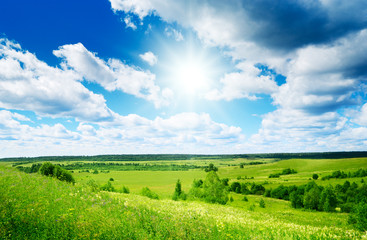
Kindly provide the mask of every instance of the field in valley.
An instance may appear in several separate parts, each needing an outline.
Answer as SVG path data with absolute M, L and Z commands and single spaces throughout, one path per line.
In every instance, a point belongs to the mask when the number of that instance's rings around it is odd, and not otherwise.
M 177 180 L 181 180 L 183 192 L 189 193 L 194 180 L 205 179 L 208 173 L 203 170 L 211 164 L 218 167 L 217 175 L 222 179 L 228 178 L 228 188 L 234 182 L 246 184 L 260 184 L 267 189 L 274 189 L 280 186 L 303 185 L 314 181 L 321 186 L 342 184 L 347 180 L 361 185 L 367 177 L 355 177 L 344 179 L 332 178 L 328 180 L 320 180 L 324 176 L 328 176 L 338 170 L 353 172 L 367 167 L 367 157 L 322 159 L 291 158 L 287 159 L 273 158 L 254 158 L 223 156 L 194 156 L 183 159 L 161 159 L 157 157 L 150 160 L 125 159 L 121 161 L 108 159 L 104 161 L 86 158 L 78 159 L 59 158 L 51 159 L 8 159 L 0 160 L 0 188 L 2 192 L 0 196 L 0 237 L 6 239 L 16 239 L 23 235 L 26 239 L 142 239 L 360 239 L 367 238 L 366 232 L 361 231 L 348 221 L 350 213 L 343 213 L 338 210 L 331 212 L 292 208 L 290 201 L 253 194 L 244 194 L 230 191 L 228 196 L 231 200 L 224 205 L 208 203 L 194 199 L 171 201 Z M 62 182 L 36 173 L 27 174 L 16 169 L 21 167 L 26 168 L 46 161 L 50 161 L 72 171 L 76 184 Z M 102 186 L 108 182 L 115 188 L 114 193 L 91 188 L 91 181 L 97 186 Z M 143 187 L 147 187 L 158 195 L 159 200 L 151 199 L 141 195 Z M 296 173 L 269 179 L 270 174 L 278 173 L 287 168 L 295 169 Z M 118 192 L 124 186 L 130 190 L 129 194 Z M 320 177 L 316 180 L 311 179 L 314 174 Z M 260 206 L 260 201 L 264 201 L 264 207 Z

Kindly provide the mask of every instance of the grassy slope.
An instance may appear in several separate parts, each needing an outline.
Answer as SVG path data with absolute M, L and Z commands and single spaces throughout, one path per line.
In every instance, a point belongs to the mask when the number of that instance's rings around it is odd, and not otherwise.
M 254 182 L 261 183 L 268 182 L 265 188 L 273 188 L 281 184 L 288 185 L 299 185 L 307 183 L 311 177 L 313 173 L 318 173 L 320 177 L 330 174 L 335 170 L 354 171 L 358 169 L 367 167 L 367 158 L 357 158 L 353 159 L 322 159 L 318 160 L 310 159 L 294 159 L 271 162 L 267 164 L 257 165 L 247 165 L 243 168 L 236 166 L 227 166 L 234 164 L 240 164 L 249 160 L 239 159 L 234 160 L 228 159 L 224 159 L 212 161 L 205 161 L 205 166 L 212 162 L 220 168 L 218 173 L 221 178 L 228 178 L 232 181 L 237 181 L 237 177 L 254 177 L 254 179 L 240 180 L 243 182 Z M 110 173 L 101 173 L 97 174 L 87 173 L 79 173 L 76 170 L 74 174 L 78 182 L 86 182 L 92 178 L 100 184 L 105 184 L 111 177 L 115 180 L 112 184 L 119 189 L 124 185 L 130 188 L 132 193 L 139 193 L 143 187 L 147 186 L 157 193 L 163 198 L 170 198 L 174 189 L 177 179 L 181 180 L 183 190 L 188 191 L 194 179 L 204 179 L 206 174 L 203 170 L 180 171 L 110 171 Z M 299 173 L 276 178 L 270 179 L 267 177 L 272 173 L 280 172 L 286 168 L 295 168 Z M 325 185 L 330 184 L 343 183 L 346 179 L 333 179 L 328 181 L 317 180 L 317 184 Z M 176 164 L 181 163 L 199 164 L 198 160 L 188 160 L 184 161 L 175 161 Z M 353 181 L 360 182 L 359 178 L 347 179 L 353 183 Z M 168 160 L 163 162 L 167 164 Z
M 194 202 L 174 202 L 170 200 L 151 200 L 147 198 L 135 195 L 96 193 L 91 192 L 83 185 L 75 186 L 36 174 L 26 174 L 8 168 L 0 167 L 0 238 L 7 239 L 99 239 L 255 239 L 360 239 L 362 234 L 350 229 L 345 223 L 345 216 L 340 214 L 303 212 L 298 216 L 288 207 L 279 212 L 277 211 L 285 207 L 284 201 L 266 199 L 267 208 L 261 210 L 257 205 L 254 211 L 241 208 Z M 323 227 L 317 223 L 337 218 L 337 226 L 328 225 Z M 257 204 L 258 197 L 250 197 L 249 202 L 244 204 Z M 298 220 L 303 214 L 303 219 L 313 219 L 312 224 Z M 234 194 L 235 198 L 242 197 Z M 278 215 L 282 212 L 286 216 Z

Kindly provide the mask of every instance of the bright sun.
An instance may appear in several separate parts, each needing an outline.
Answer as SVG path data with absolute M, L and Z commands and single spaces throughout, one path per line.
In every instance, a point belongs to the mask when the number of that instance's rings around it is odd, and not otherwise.
M 174 67 L 173 78 L 179 88 L 183 91 L 188 94 L 194 94 L 206 89 L 209 85 L 210 78 L 209 77 L 210 74 L 205 63 L 195 58 L 190 57 L 186 59 L 182 59 L 182 61 L 178 61 Z

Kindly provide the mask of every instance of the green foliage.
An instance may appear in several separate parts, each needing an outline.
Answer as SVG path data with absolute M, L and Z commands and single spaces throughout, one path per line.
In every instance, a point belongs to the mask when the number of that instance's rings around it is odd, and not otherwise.
M 285 168 L 282 172 L 278 173 L 274 173 L 269 175 L 268 178 L 278 178 L 282 175 L 288 175 L 297 173 L 298 172 L 294 169 L 288 168 L 286 170 Z
M 43 175 L 47 176 L 54 177 L 62 181 L 65 181 L 71 183 L 75 183 L 75 180 L 71 174 L 71 173 L 57 165 L 53 165 L 52 163 L 46 162 L 44 163 L 43 163 L 39 170 L 39 172 Z
M 334 212 L 337 205 L 337 200 L 333 187 L 330 185 L 325 188 L 324 188 L 322 192 L 321 191 L 320 204 L 319 209 L 323 211 L 330 212 Z
M 17 169 L 24 172 L 29 173 L 37 173 L 42 165 L 41 163 L 35 163 L 30 167 L 18 166 L 15 164 L 13 164 L 14 167 L 15 165 Z
M 338 179 L 352 178 L 359 177 L 363 177 L 367 176 L 367 169 L 358 169 L 357 171 L 351 172 L 347 172 L 347 173 L 343 171 L 338 170 L 331 173 L 333 174 L 329 175 L 328 175 L 321 178 L 321 180 L 328 180 L 333 178 Z
M 205 179 L 202 184 L 199 182 L 194 180 L 192 187 L 189 194 L 191 198 L 197 199 L 201 199 L 207 202 L 212 203 L 226 204 L 228 200 L 228 192 L 225 185 L 223 183 L 219 178 L 215 171 L 209 171 Z
M 178 179 L 176 183 L 175 189 L 172 199 L 176 201 L 180 199 L 185 200 L 186 200 L 187 196 L 186 195 L 182 190 L 181 187 L 181 183 L 179 179 Z
M 360 203 L 354 207 L 352 213 L 349 218 L 349 223 L 353 224 L 356 228 L 357 229 L 361 231 L 367 231 L 367 202 L 365 201 Z
M 310 189 L 310 190 L 306 192 L 304 196 L 303 201 L 304 208 L 308 209 L 317 210 L 319 209 L 320 195 L 320 190 L 317 186 Z
M 157 194 L 149 189 L 148 187 L 144 187 L 141 192 L 142 195 L 152 199 L 159 199 L 159 198 L 158 194 Z
M 99 171 L 98 170 L 94 170 L 93 173 L 94 174 L 99 174 Z
M 121 193 L 129 194 L 130 192 L 129 188 L 123 185 L 121 189 Z
M 242 200 L 243 201 L 248 202 L 248 200 L 247 196 L 244 196 Z
M 47 178 L 37 174 L 32 175 L 0 167 L 0 239 L 362 239 L 365 233 L 354 230 L 344 224 L 346 215 L 342 214 L 298 211 L 287 208 L 287 204 L 282 201 L 273 200 L 273 204 L 268 204 L 268 199 L 265 209 L 255 209 L 255 201 L 261 197 L 255 196 L 249 197 L 249 203 L 241 202 L 245 207 L 241 208 L 195 202 L 154 201 L 148 198 L 131 194 L 113 194 L 106 192 L 91 192 L 89 186 L 67 184 L 52 178 Z M 281 204 L 282 210 L 278 213 L 272 209 L 274 203 Z M 237 196 L 233 194 L 234 200 L 233 205 L 237 203 Z M 308 220 L 304 222 L 299 218 Z
M 265 208 L 266 206 L 265 202 L 263 198 L 261 198 L 259 202 L 259 206 L 262 208 Z
M 218 168 L 213 165 L 215 164 L 211 163 L 210 162 L 209 166 L 204 169 L 206 173 L 207 172 L 214 171 L 214 172 L 218 171 Z
M 109 181 L 114 181 L 114 178 L 110 178 Z
M 313 173 L 315 174 L 312 175 L 312 179 L 317 180 L 319 178 L 318 174 Z
M 108 182 L 100 187 L 100 188 L 102 191 L 115 192 L 116 190 L 115 188 L 109 180 Z
M 90 191 L 94 192 L 98 192 L 100 189 L 100 187 L 95 180 L 91 179 L 87 181 L 86 185 L 89 186 L 90 190 Z

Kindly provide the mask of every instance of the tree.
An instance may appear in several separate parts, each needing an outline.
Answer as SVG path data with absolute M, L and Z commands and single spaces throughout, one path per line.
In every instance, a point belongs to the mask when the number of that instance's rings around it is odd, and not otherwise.
M 116 191 L 114 187 L 113 186 L 109 180 L 105 185 L 101 186 L 101 190 L 103 191 L 114 192 Z
M 55 165 L 53 165 L 53 164 L 49 162 L 44 162 L 46 163 L 43 163 L 39 170 L 39 171 L 42 175 L 49 176 L 53 176 L 53 171 L 55 167 Z
M 214 171 L 214 172 L 218 171 L 218 168 L 213 165 L 215 164 L 211 163 L 210 163 L 208 167 L 205 168 L 205 172 L 207 172 Z
M 348 220 L 348 222 L 354 225 L 356 229 L 360 230 L 361 231 L 366 231 L 367 229 L 367 202 L 363 201 L 365 202 L 361 202 L 353 208 L 352 214 L 350 216 Z
M 313 174 L 312 177 L 315 181 L 316 180 L 319 178 L 318 174 Z
M 75 183 L 75 180 L 71 174 L 71 173 L 57 165 L 55 165 L 49 162 L 44 162 L 46 163 L 43 163 L 39 170 L 40 174 L 51 177 L 54 177 L 62 181 L 71 182 L 71 183 Z
M 223 183 L 219 178 L 215 171 L 209 171 L 202 185 L 198 185 L 196 180 L 194 180 L 192 187 L 190 190 L 189 196 L 192 198 L 197 199 L 202 199 L 207 202 L 212 203 L 226 204 L 228 200 L 228 192 L 226 187 Z
M 176 183 L 176 185 L 174 193 L 172 199 L 176 201 L 180 199 L 185 200 L 186 200 L 186 194 L 182 191 L 181 184 L 180 180 L 178 179 Z
M 330 185 L 323 189 L 323 190 L 321 193 L 319 210 L 324 210 L 322 211 L 330 212 L 335 211 L 336 206 L 337 204 L 337 200 L 333 187 Z
M 305 194 L 303 200 L 303 204 L 306 209 L 311 209 L 318 210 L 319 208 L 320 192 L 320 188 L 319 190 L 318 186 L 315 186 L 307 192 Z
M 230 186 L 230 191 L 238 193 L 241 193 L 241 184 L 238 182 L 233 182 Z

